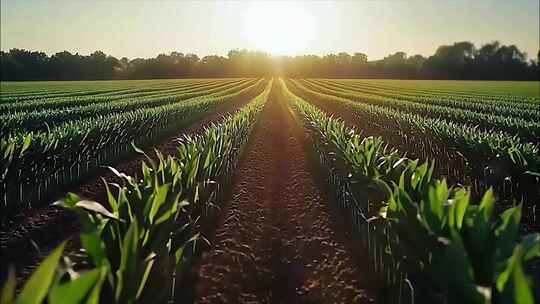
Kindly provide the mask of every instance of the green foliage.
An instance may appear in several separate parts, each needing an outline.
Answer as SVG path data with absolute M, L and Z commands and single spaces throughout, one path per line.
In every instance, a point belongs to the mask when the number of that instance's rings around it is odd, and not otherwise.
M 66 123 L 70 121 L 79 120 L 100 116 L 112 116 L 123 112 L 160 106 L 171 104 L 202 96 L 209 96 L 226 95 L 254 84 L 256 80 L 246 80 L 242 81 L 225 81 L 207 84 L 203 82 L 186 86 L 175 87 L 166 90 L 152 91 L 146 91 L 108 96 L 94 96 L 66 98 L 66 97 L 38 99 L 15 103 L 0 104 L 0 111 L 5 112 L 0 117 L 0 134 L 17 134 L 32 131 L 44 131 Z
M 530 143 L 524 143 L 524 139 L 508 133 L 487 130 L 465 123 L 455 122 L 394 109 L 390 107 L 365 103 L 361 100 L 354 101 L 329 94 L 321 93 L 317 90 L 308 88 L 299 81 L 287 81 L 287 84 L 294 93 L 315 103 L 328 111 L 337 110 L 337 112 L 347 116 L 348 122 L 353 122 L 370 134 L 383 136 L 387 143 L 406 151 L 415 157 L 437 161 L 437 174 L 446 176 L 453 182 L 471 185 L 473 193 L 478 194 L 492 187 L 505 204 L 512 204 L 513 200 L 524 202 L 527 210 L 540 198 L 540 180 L 537 175 L 540 170 L 540 159 L 537 145 Z M 532 107 L 527 111 L 537 112 L 537 106 L 531 102 L 513 102 L 512 107 L 517 108 L 519 104 Z M 497 107 L 498 101 L 487 101 L 484 103 Z
M 199 135 L 183 137 L 179 146 L 177 155 L 165 157 L 156 151 L 157 161 L 149 159 L 141 165 L 141 178 L 130 177 L 110 167 L 121 181 L 112 192 L 109 184 L 105 183 L 108 198 L 106 204 L 81 199 L 75 194 L 71 193 L 55 204 L 74 211 L 79 217 L 82 224 L 81 243 L 84 260 L 78 263 L 91 269 L 82 273 L 75 279 L 56 280 L 52 287 L 47 282 L 52 280 L 52 274 L 56 270 L 61 251 L 57 251 L 42 264 L 35 275 L 39 278 L 41 299 L 48 295 L 49 302 L 62 301 L 64 296 L 68 295 L 64 303 L 88 302 L 93 303 L 132 303 L 151 299 L 154 303 L 167 302 L 170 298 L 168 291 L 173 288 L 174 278 L 181 278 L 183 272 L 189 267 L 193 253 L 201 237 L 201 226 L 208 214 L 216 209 L 221 181 L 231 174 L 260 112 L 265 105 L 271 86 L 269 82 L 263 92 L 235 114 L 224 119 L 222 123 L 210 126 Z M 13 293 L 11 283 L 5 286 L 7 297 Z M 42 279 L 41 268 L 47 269 L 47 280 Z M 158 285 L 148 284 L 152 277 L 160 280 Z M 77 273 L 72 268 L 68 273 Z M 37 284 L 31 279 L 28 284 Z M 24 289 L 20 297 L 26 296 Z M 143 152 L 135 147 L 139 154 Z
M 90 175 L 94 174 L 96 169 L 108 162 L 114 161 L 133 152 L 129 148 L 133 141 L 142 146 L 154 142 L 169 132 L 180 129 L 225 103 L 253 98 L 262 92 L 266 84 L 265 80 L 235 81 L 228 89 L 223 86 L 197 93 L 206 95 L 179 102 L 179 97 L 168 97 L 165 104 L 146 108 L 142 107 L 129 111 L 102 115 L 96 114 L 90 117 L 72 120 L 44 132 L 31 133 L 27 136 L 25 132 L 0 138 L 0 145 L 10 158 L 12 147 L 27 147 L 24 154 L 15 154 L 13 163 L 3 175 L 0 186 L 1 212 L 0 220 L 4 222 L 17 211 L 34 206 L 46 198 L 56 194 L 57 189 L 71 185 Z M 8 167 L 7 162 L 2 160 L 2 167 Z M 27 144 L 27 137 L 31 135 L 31 141 Z
M 466 125 L 472 121 L 467 120 L 465 125 L 444 120 L 431 118 L 413 114 L 415 112 L 405 111 L 396 111 L 390 107 L 383 107 L 366 104 L 363 98 L 362 103 L 354 102 L 344 98 L 319 92 L 305 87 L 297 82 L 291 83 L 292 87 L 300 91 L 310 97 L 334 104 L 341 104 L 354 111 L 368 114 L 375 119 L 400 121 L 402 124 L 412 126 L 420 130 L 429 130 L 438 136 L 446 143 L 460 149 L 464 153 L 471 154 L 475 153 L 480 154 L 487 159 L 499 159 L 504 156 L 503 160 L 510 160 L 522 173 L 527 170 L 534 171 L 539 170 L 540 166 L 540 160 L 537 155 L 538 150 L 533 144 L 523 144 L 517 137 L 503 133 L 493 132 L 482 132 L 476 127 L 471 127 Z M 486 117 L 482 118 L 486 122 L 492 123 L 493 121 Z M 520 157 L 521 161 L 514 156 Z
M 34 272 L 24 285 L 19 295 L 15 298 L 15 276 L 11 270 L 3 289 L 1 301 L 2 304 L 29 304 L 33 303 L 37 304 L 42 303 L 47 299 L 47 303 L 56 304 L 99 303 L 99 295 L 105 276 L 105 268 L 98 268 L 88 271 L 77 273 L 75 277 L 70 277 L 66 268 L 59 263 L 66 243 L 62 243 L 50 253 Z
M 373 269 L 378 272 L 383 282 L 391 286 L 400 285 L 401 274 L 413 281 L 414 292 L 419 299 L 437 299 L 446 298 L 445 302 L 488 303 L 494 301 L 504 303 L 533 303 L 531 283 L 523 271 L 523 265 L 526 260 L 540 256 L 540 235 L 534 234 L 520 240 L 518 228 L 521 217 L 521 207 L 517 206 L 504 211 L 496 222 L 492 220 L 495 201 L 492 190 L 487 191 L 479 202 L 472 201 L 469 189 L 461 187 L 449 187 L 445 181 L 433 178 L 434 162 L 421 164 L 387 148 L 381 138 L 362 137 L 353 130 L 345 127 L 343 122 L 328 116 L 317 108 L 291 93 L 282 82 L 283 88 L 291 103 L 301 115 L 312 132 L 316 150 L 319 154 L 322 163 L 329 171 L 331 182 L 340 205 L 349 212 L 352 222 L 358 223 L 358 231 L 367 241 L 371 255 Z M 396 293 L 402 293 L 402 289 L 396 288 Z
M 447 107 L 450 110 L 455 109 L 459 109 L 492 115 L 511 117 L 528 121 L 533 121 L 540 115 L 540 111 L 537 106 L 529 99 L 512 96 L 472 95 L 464 95 L 457 90 L 451 93 L 447 93 L 436 91 L 428 91 L 404 89 L 386 85 L 352 81 L 312 80 L 301 81 L 302 84 L 315 90 L 319 88 L 335 93 L 342 94 L 349 97 L 353 100 L 363 101 L 362 97 L 366 96 L 370 98 L 382 97 L 397 103 L 401 101 L 405 101 L 422 104 Z

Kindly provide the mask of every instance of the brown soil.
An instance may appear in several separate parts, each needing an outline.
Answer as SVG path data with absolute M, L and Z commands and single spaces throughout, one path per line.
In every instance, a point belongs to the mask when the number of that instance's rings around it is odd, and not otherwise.
M 365 267 L 354 263 L 350 240 L 346 239 L 342 226 L 332 214 L 328 198 L 317 184 L 304 150 L 304 132 L 296 121 L 278 87 L 274 87 L 267 105 L 238 166 L 233 184 L 220 215 L 215 235 L 210 238 L 211 247 L 193 267 L 194 303 L 373 303 L 373 292 L 368 287 L 374 279 L 370 278 Z
M 38 209 L 28 210 L 16 217 L 19 219 L 0 232 L 0 248 L 2 261 L 6 261 L 15 268 L 19 283 L 28 277 L 42 259 L 56 246 L 63 240 L 70 239 L 79 232 L 80 228 L 76 217 L 73 213 L 59 207 L 50 206 Z M 100 202 L 105 202 L 107 197 L 102 178 L 110 182 L 117 182 L 118 178 L 109 170 L 104 169 L 102 174 L 94 179 L 71 191 L 83 197 Z M 212 123 L 221 121 L 225 115 L 232 113 L 248 101 L 228 105 L 214 113 L 207 116 L 193 125 L 183 130 L 181 134 L 197 134 Z M 154 149 L 158 150 L 165 155 L 175 154 L 178 144 L 178 134 L 154 146 L 144 150 L 153 160 L 157 159 Z M 140 174 L 141 162 L 147 159 L 143 155 L 138 155 L 115 166 L 117 170 L 132 176 Z M 77 248 L 77 242 L 68 245 L 68 250 Z M 6 272 L 3 268 L 0 274 L 0 281 L 3 281 Z

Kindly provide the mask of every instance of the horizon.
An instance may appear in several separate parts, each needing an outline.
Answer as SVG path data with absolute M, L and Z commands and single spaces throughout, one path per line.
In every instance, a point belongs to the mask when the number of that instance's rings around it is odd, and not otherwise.
M 497 40 L 504 44 L 513 44 L 528 55 L 528 60 L 534 59 L 539 49 L 539 2 L 530 0 L 519 1 L 519 5 L 497 0 L 471 3 L 456 1 L 449 3 L 413 1 L 355 2 L 339 2 L 333 5 L 328 2 L 287 1 L 255 3 L 251 1 L 237 2 L 138 2 L 137 6 L 128 5 L 125 1 L 87 3 L 81 2 L 52 1 L 35 9 L 36 2 L 2 1 L 1 50 L 8 51 L 13 48 L 44 52 L 49 55 L 63 51 L 86 55 L 98 50 L 117 58 L 151 58 L 174 51 L 196 54 L 201 57 L 212 55 L 226 56 L 229 50 L 249 50 L 265 52 L 273 56 L 323 55 L 344 52 L 351 54 L 357 52 L 365 53 L 370 61 L 376 61 L 401 50 L 410 56 L 418 54 L 427 57 L 434 54 L 439 45 L 449 45 L 459 41 L 469 41 L 478 46 Z M 430 31 L 417 34 L 420 27 L 431 27 Z M 20 23 L 21 18 L 34 22 Z M 456 26 L 446 26 L 451 21 Z M 84 15 L 75 13 L 84 10 Z

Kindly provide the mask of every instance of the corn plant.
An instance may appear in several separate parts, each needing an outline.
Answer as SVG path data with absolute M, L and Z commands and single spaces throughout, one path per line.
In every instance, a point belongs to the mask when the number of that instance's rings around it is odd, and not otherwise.
M 355 233 L 364 241 L 370 256 L 372 270 L 377 273 L 381 282 L 390 288 L 386 294 L 390 302 L 409 303 L 420 302 L 455 303 L 462 301 L 469 303 L 534 303 L 532 285 L 524 270 L 525 263 L 540 256 L 540 234 L 533 234 L 520 238 L 518 229 L 521 218 L 521 205 L 504 210 L 497 220 L 492 219 L 494 200 L 492 190 L 487 190 L 480 202 L 474 202 L 468 189 L 464 187 L 448 187 L 445 181 L 433 178 L 434 162 L 419 163 L 404 156 L 394 149 L 389 149 L 380 138 L 363 137 L 345 126 L 343 122 L 328 116 L 317 108 L 291 93 L 282 82 L 282 88 L 294 108 L 298 111 L 308 127 L 321 164 L 327 173 L 338 204 L 348 213 Z
M 20 112 L 32 112 L 38 110 L 57 110 L 86 105 L 96 105 L 102 103 L 106 103 L 114 101 L 123 101 L 127 99 L 136 100 L 152 97 L 161 97 L 169 95 L 178 95 L 178 98 L 185 99 L 200 96 L 193 93 L 209 90 L 209 93 L 214 93 L 218 91 L 217 88 L 222 87 L 226 89 L 237 84 L 244 83 L 249 80 L 234 80 L 236 81 L 221 83 L 209 83 L 205 82 L 162 88 L 145 88 L 118 94 L 91 96 L 76 96 L 74 97 L 64 96 L 52 98 L 46 97 L 26 100 L 23 102 L 7 102 L 0 105 L 0 110 L 4 113 L 14 114 Z
M 39 205 L 43 201 L 58 194 L 58 190 L 77 183 L 88 176 L 95 174 L 96 170 L 105 163 L 114 162 L 131 153 L 130 146 L 131 142 L 144 146 L 155 142 L 171 132 L 184 127 L 227 102 L 242 100 L 256 96 L 264 90 L 265 81 L 261 79 L 253 84 L 226 95 L 213 95 L 195 98 L 187 101 L 145 109 L 141 109 L 99 117 L 94 117 L 68 123 L 57 127 L 45 133 L 35 133 L 25 155 L 18 158 L 18 171 L 12 172 L 7 179 L 2 181 L 6 186 L 0 188 L 5 190 L 0 196 L 4 200 L 2 206 L 8 208 L 2 210 L 0 219 L 3 223 L 17 211 Z M 25 138 L 25 134 L 7 137 L 7 144 L 21 146 Z
M 409 113 L 414 113 L 424 117 L 437 118 L 441 118 L 450 121 L 479 127 L 483 130 L 495 130 L 507 132 L 513 135 L 517 135 L 521 138 L 538 142 L 540 139 L 540 123 L 535 119 L 531 120 L 500 115 L 495 115 L 491 113 L 481 113 L 467 109 L 444 106 L 434 103 L 429 104 L 405 99 L 401 99 L 380 95 L 376 95 L 370 92 L 353 92 L 345 90 L 335 89 L 312 83 L 307 83 L 308 87 L 321 93 L 373 105 L 381 106 L 398 110 Z
M 350 101 L 346 99 L 316 92 L 297 83 L 288 81 L 287 84 L 294 93 L 322 107 L 333 109 L 352 115 L 360 126 L 370 132 L 384 137 L 389 144 L 396 145 L 419 158 L 438 160 L 437 174 L 450 178 L 455 182 L 470 184 L 477 195 L 492 186 L 498 195 L 510 202 L 514 199 L 524 202 L 526 207 L 531 209 L 540 197 L 540 180 L 538 173 L 540 169 L 540 161 L 538 147 L 529 143 L 525 144 L 517 137 L 506 133 L 489 131 L 483 132 L 477 128 L 439 119 L 426 118 L 416 114 L 403 112 L 388 108 Z
M 0 304 L 37 304 L 45 302 L 52 304 L 74 304 L 79 303 L 98 304 L 102 285 L 106 278 L 106 268 L 96 268 L 88 271 L 76 272 L 66 263 L 62 263 L 62 254 L 66 243 L 62 243 L 50 253 L 35 271 L 24 285 L 20 293 L 15 297 L 15 287 L 16 283 L 13 269 L 10 269 L 7 280 L 4 285 L 0 297 Z
M 355 87 L 370 88 L 374 90 L 394 91 L 404 94 L 414 94 L 418 96 L 433 96 L 448 99 L 454 98 L 457 101 L 464 101 L 472 103 L 485 104 L 500 104 L 505 105 L 512 104 L 519 108 L 528 109 L 536 109 L 535 105 L 540 101 L 539 97 L 528 96 L 524 96 L 520 94 L 510 94 L 507 92 L 503 94 L 498 94 L 491 89 L 488 89 L 489 93 L 480 91 L 460 90 L 459 85 L 452 88 L 443 88 L 439 87 L 432 82 L 433 85 L 423 88 L 416 86 L 403 87 L 399 81 L 392 81 L 385 84 L 376 81 L 364 80 L 360 81 L 356 80 L 342 80 L 343 83 Z
M 0 155 L 1 159 L 0 176 L 0 186 L 1 184 L 0 192 L 3 196 L 0 209 L 4 212 L 9 213 L 11 205 L 8 205 L 7 193 L 10 180 L 14 180 L 19 173 L 24 169 L 20 166 L 21 160 L 30 146 L 32 140 L 33 134 L 29 133 L 22 137 L 20 141 L 15 141 L 8 137 L 8 139 L 0 138 Z
M 180 280 L 189 268 L 192 258 L 199 247 L 201 226 L 209 221 L 209 216 L 218 209 L 221 184 L 226 183 L 233 170 L 260 112 L 265 105 L 271 86 L 270 82 L 263 92 L 235 114 L 224 119 L 222 123 L 209 127 L 200 135 L 183 137 L 179 143 L 178 155 L 164 157 L 157 151 L 157 162 L 149 158 L 141 166 L 142 178 L 128 176 L 111 168 L 120 179 L 121 183 L 114 185 L 105 183 L 108 198 L 106 204 L 85 200 L 74 194 L 69 194 L 56 204 L 74 211 L 79 215 L 83 228 L 80 237 L 83 255 L 72 259 L 78 268 L 87 269 L 79 277 L 92 275 L 93 280 L 87 279 L 88 288 L 82 288 L 80 292 L 71 289 L 73 296 L 82 299 L 90 296 L 88 290 L 92 291 L 92 300 L 109 303 L 133 303 L 141 301 L 166 302 L 174 299 L 175 280 Z M 49 280 L 34 283 L 40 290 L 39 302 L 47 296 L 51 299 L 58 287 Z M 40 268 L 45 264 L 50 273 L 57 265 L 49 260 L 58 261 L 61 248 L 46 259 Z M 7 304 L 13 299 L 12 279 L 6 284 Z M 78 285 L 77 279 L 63 278 L 62 284 Z M 23 290 L 15 302 L 23 301 L 26 294 Z M 65 273 L 78 273 L 72 269 Z M 33 276 L 28 283 L 33 282 Z
M 210 85 L 220 82 L 224 83 L 235 80 L 229 79 L 181 79 L 183 80 L 162 81 L 152 81 L 154 80 L 119 82 L 114 81 L 100 82 L 80 82 L 76 83 L 70 82 L 41 83 L 25 84 L 7 84 L 0 93 L 0 103 L 16 103 L 39 100 L 42 102 L 57 98 L 83 97 L 88 97 L 92 98 L 97 97 L 123 95 L 137 93 L 159 92 L 181 88 L 192 88 L 198 86 Z
M 337 90 L 341 92 L 371 94 L 373 95 L 425 104 L 430 104 L 475 111 L 476 112 L 516 118 L 535 121 L 540 115 L 540 110 L 532 105 L 527 103 L 522 103 L 518 101 L 513 101 L 503 102 L 499 100 L 494 102 L 484 96 L 472 97 L 463 97 L 458 94 L 454 94 L 442 95 L 431 92 L 427 93 L 421 92 L 408 92 L 394 88 L 390 88 L 361 84 L 350 84 L 339 81 L 307 80 L 307 83 L 319 85 L 325 88 Z
M 43 107 L 44 103 L 40 103 L 31 111 L 20 110 L 13 112 L 6 111 L 6 113 L 0 116 L 0 137 L 4 134 L 23 133 L 31 131 L 45 131 L 68 122 L 94 117 L 102 116 L 106 116 L 138 109 L 150 108 L 175 103 L 204 95 L 207 96 L 218 93 L 224 95 L 253 84 L 256 80 L 251 80 L 246 82 L 221 84 L 192 89 L 182 87 L 174 90 L 137 98 L 130 96 L 123 96 L 122 99 L 110 99 L 106 101 L 94 102 L 90 101 L 78 106 L 68 102 L 69 107 L 52 108 L 48 109 L 39 108 L 39 106 Z M 22 105 L 28 106 L 28 102 Z

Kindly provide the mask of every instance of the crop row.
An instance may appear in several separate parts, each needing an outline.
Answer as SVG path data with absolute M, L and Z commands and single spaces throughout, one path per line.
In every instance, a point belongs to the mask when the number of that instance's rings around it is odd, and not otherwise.
M 383 136 L 388 143 L 415 158 L 437 160 L 437 176 L 445 176 L 455 183 L 472 185 L 474 193 L 479 193 L 492 186 L 500 197 L 507 199 L 511 204 L 514 199 L 525 202 L 528 208 L 532 208 L 540 196 L 540 160 L 537 147 L 531 144 L 522 144 L 519 138 L 501 132 L 481 131 L 476 128 L 440 119 L 427 118 L 416 114 L 403 112 L 388 108 L 361 103 L 311 90 L 298 83 L 288 81 L 287 84 L 293 93 L 328 111 L 343 117 L 351 122 L 367 135 Z
M 413 113 L 432 118 L 440 118 L 462 124 L 477 126 L 483 130 L 495 130 L 502 131 L 517 135 L 524 140 L 540 141 L 540 122 L 489 114 L 485 114 L 462 109 L 448 107 L 429 104 L 425 104 L 392 98 L 390 98 L 357 92 L 348 92 L 325 88 L 319 85 L 310 84 L 306 84 L 307 87 L 322 93 L 360 102 L 375 105 L 382 106 L 402 111 L 406 113 Z
M 13 84 L 5 84 L 0 95 L 0 102 L 23 102 L 29 100 L 62 97 L 72 97 L 90 95 L 96 95 L 100 94 L 105 95 L 111 94 L 112 95 L 124 92 L 137 91 L 142 89 L 147 90 L 151 89 L 155 90 L 185 86 L 192 84 L 207 82 L 223 81 L 223 79 L 213 80 L 185 80 L 170 82 L 132 81 L 109 81 L 103 82 L 95 81 L 91 84 L 82 82 L 71 82 L 70 85 L 58 85 L 55 83 L 47 82 L 43 85 L 33 84 L 25 87 L 32 90 L 20 91 L 16 90 L 17 86 Z
M 179 103 L 175 103 L 151 108 L 135 110 L 110 116 L 89 118 L 65 124 L 45 133 L 15 135 L 0 139 L 0 155 L 3 166 L 0 187 L 2 222 L 19 210 L 31 207 L 56 194 L 59 190 L 76 183 L 92 175 L 103 163 L 112 163 L 132 152 L 130 148 L 132 143 L 143 146 L 154 143 L 173 131 L 177 131 L 227 104 L 248 99 L 259 94 L 265 88 L 265 81 L 261 80 L 250 86 L 233 93 L 222 95 L 203 96 Z
M 378 89 L 367 86 L 348 85 L 338 81 L 322 81 L 310 80 L 309 82 L 321 85 L 326 88 L 352 93 L 357 92 L 408 101 L 424 104 L 440 105 L 448 107 L 461 109 L 488 114 L 492 114 L 511 117 L 526 120 L 537 120 L 540 115 L 540 109 L 531 105 L 513 102 L 508 103 L 496 102 L 489 103 L 481 102 L 481 98 L 474 99 L 478 102 L 474 102 L 469 99 L 463 99 L 453 96 L 444 97 L 427 94 L 404 93 L 396 90 L 382 89 Z
M 0 96 L 0 102 L 7 103 L 13 103 L 31 100 L 66 97 L 73 97 L 91 95 L 112 95 L 132 92 L 140 90 L 140 87 L 136 87 L 133 85 L 120 85 L 113 88 L 106 88 L 108 89 L 98 88 L 86 89 L 77 87 L 72 90 L 61 90 L 57 89 L 53 90 L 47 88 L 43 88 L 40 90 L 28 92 L 16 93 L 6 93 L 2 92 Z M 172 84 L 166 85 L 160 84 L 152 86 L 144 86 L 143 88 L 147 90 L 152 89 L 156 90 L 170 88 L 177 86 L 190 85 L 193 81 L 189 82 L 185 82 L 177 84 Z
M 272 84 L 268 84 L 263 92 L 235 115 L 207 129 L 200 135 L 193 137 L 184 137 L 176 156 L 160 157 L 158 163 L 150 160 L 142 165 L 142 179 L 138 180 L 118 173 L 123 182 L 115 191 L 108 190 L 108 204 L 104 206 L 96 202 L 82 200 L 72 193 L 57 204 L 75 210 L 80 216 L 84 228 L 80 237 L 84 256 L 77 261 L 85 270 L 76 270 L 78 265 L 59 266 L 64 245 L 60 245 L 40 266 L 25 285 L 16 300 L 14 296 L 14 276 L 9 277 L 3 294 L 18 303 L 39 303 L 47 299 L 49 303 L 132 303 L 137 302 L 170 303 L 184 295 L 174 293 L 175 287 L 189 269 L 193 255 L 202 239 L 200 235 L 202 225 L 207 224 L 219 203 L 219 196 L 222 184 L 232 172 L 255 123 L 267 99 Z
M 495 201 L 491 190 L 486 191 L 479 201 L 473 201 L 469 189 L 461 187 L 448 187 L 445 181 L 433 177 L 434 163 L 428 160 L 422 164 L 417 160 L 411 160 L 396 150 L 388 149 L 381 138 L 365 137 L 346 127 L 342 121 L 328 116 L 315 106 L 294 95 L 283 85 L 286 96 L 303 119 L 310 132 L 315 151 L 328 178 L 338 204 L 348 215 L 354 234 L 363 241 L 368 249 L 371 267 L 386 288 L 385 298 L 392 303 L 460 303 L 534 303 L 533 286 L 524 270 L 524 264 L 531 259 L 540 257 L 540 234 L 533 234 L 520 238 L 518 231 L 521 214 L 521 206 L 513 207 L 504 211 L 495 223 L 492 218 Z
M 234 81 L 229 81 L 225 83 L 197 83 L 186 85 L 170 87 L 163 89 L 140 88 L 138 91 L 125 94 L 121 94 L 108 96 L 85 96 L 65 97 L 45 99 L 30 100 L 22 103 L 16 103 L 0 104 L 0 110 L 6 113 L 10 113 L 25 112 L 48 109 L 57 109 L 88 105 L 94 103 L 108 102 L 116 100 L 126 100 L 130 98 L 138 98 L 148 96 L 164 96 L 170 94 L 182 92 L 188 92 L 194 90 L 199 90 L 205 88 L 213 88 L 228 84 L 234 83 Z
M 373 89 L 379 89 L 406 92 L 413 94 L 423 95 L 423 94 L 462 99 L 472 102 L 486 102 L 505 103 L 526 104 L 531 106 L 540 102 L 538 97 L 523 96 L 516 94 L 500 94 L 492 93 L 497 90 L 489 89 L 487 94 L 486 89 L 479 91 L 462 90 L 457 83 L 452 89 L 438 87 L 440 86 L 431 81 L 426 81 L 432 84 L 427 88 L 418 88 L 418 82 L 414 83 L 414 86 L 404 86 L 403 83 L 383 84 L 384 83 L 362 80 L 354 80 L 352 81 L 343 81 L 350 84 L 360 84 L 363 86 L 368 86 Z M 493 88 L 493 81 L 490 87 L 486 85 L 483 87 Z
M 85 90 L 83 89 L 71 91 L 53 91 L 43 90 L 30 93 L 20 94 L 7 94 L 3 93 L 0 97 L 0 102 L 5 103 L 15 103 L 29 101 L 42 100 L 54 98 L 80 97 L 89 95 L 96 96 L 123 94 L 132 92 L 136 92 L 142 89 L 139 88 L 122 87 L 111 89 L 107 89 Z M 169 88 L 176 87 L 174 86 L 157 86 L 153 88 L 146 87 L 142 90 L 156 90 Z
M 144 108 L 149 108 L 179 102 L 187 99 L 205 95 L 228 94 L 251 85 L 256 81 L 251 81 L 228 84 L 210 88 L 204 87 L 197 90 L 189 90 L 176 92 L 165 95 L 150 96 L 135 98 L 129 98 L 107 102 L 94 103 L 80 106 L 58 109 L 40 110 L 28 112 L 23 112 L 11 113 L 0 115 L 0 135 L 16 132 L 43 131 L 66 122 L 92 117 L 113 115 L 117 113 L 129 111 Z
M 9 86 L 5 86 L 7 92 L 4 91 L 0 92 L 0 102 L 15 102 L 27 100 L 27 99 L 51 97 L 63 97 L 76 96 L 80 94 L 84 95 L 89 94 L 104 94 L 133 89 L 132 86 L 119 85 L 115 87 L 103 89 L 103 88 L 86 89 L 78 87 L 71 90 L 64 90 L 57 88 L 53 89 L 49 88 L 45 88 L 39 87 L 35 89 L 26 91 L 8 91 Z

